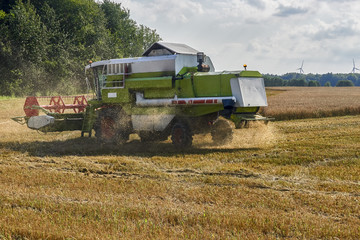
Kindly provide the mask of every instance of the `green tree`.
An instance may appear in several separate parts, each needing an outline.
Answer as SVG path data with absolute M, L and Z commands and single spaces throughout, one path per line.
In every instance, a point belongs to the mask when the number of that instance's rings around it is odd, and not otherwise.
M 0 77 L 1 87 L 0 94 L 5 95 L 20 95 L 24 92 L 33 95 L 38 88 L 37 81 L 42 75 L 43 69 L 39 66 L 45 58 L 45 56 L 47 45 L 47 38 L 45 28 L 36 12 L 36 9 L 29 3 L 31 2 L 24 3 L 20 0 L 18 0 L 7 15 L 2 19 L 2 33 L 0 38 L 1 42 L 1 48 L 0 57 L 2 64 L 1 69 L 3 73 Z
M 0 95 L 59 94 L 70 94 L 76 91 L 84 91 L 85 85 L 83 78 L 83 69 L 89 60 L 96 60 L 134 56 L 140 55 L 148 46 L 161 39 L 156 31 L 142 25 L 138 25 L 135 21 L 130 18 L 130 12 L 119 4 L 106 0 L 100 3 L 93 0 L 5 0 L 0 2 L 0 73 Z
M 31 2 L 24 3 L 20 0 L 19 0 L 15 6 L 11 10 L 7 20 L 10 40 L 12 45 L 12 52 L 17 58 L 29 61 L 34 63 L 38 63 L 42 61 L 44 57 L 46 51 L 47 43 L 47 39 L 46 32 L 44 26 L 36 12 L 36 9 L 29 3 Z
M 354 85 L 354 83 L 352 81 L 348 80 L 339 80 L 336 85 L 336 87 L 353 87 Z
M 77 67 L 81 68 L 80 63 L 73 57 L 76 50 L 70 39 L 69 34 L 64 31 L 61 27 L 61 20 L 55 10 L 46 3 L 44 3 L 41 7 L 38 12 L 46 29 L 46 32 L 48 40 L 48 45 L 46 51 L 46 59 L 40 65 L 45 69 L 43 85 L 42 89 L 44 89 L 43 94 L 50 95 L 57 93 L 64 94 L 73 92 L 78 87 L 83 86 L 77 81 L 70 85 L 69 80 L 78 69 L 74 69 Z
M 4 12 L 9 13 L 10 10 L 12 5 L 15 5 L 15 0 L 1 0 L 0 3 L 0 10 L 1 8 Z
M 270 76 L 266 76 L 265 74 L 264 79 L 265 86 L 269 87 L 270 86 L 284 86 L 286 82 L 286 81 L 279 77 L 275 76 L 275 77 Z
M 311 80 L 308 82 L 308 86 L 311 87 L 315 87 L 320 86 L 319 82 L 315 80 Z
M 140 25 L 138 28 L 137 35 L 138 33 L 138 44 L 140 45 L 139 48 L 141 51 L 141 53 L 145 52 L 152 44 L 161 40 L 162 40 L 158 34 L 157 35 L 156 30 L 150 29 L 150 28 L 143 25 Z M 139 53 L 138 55 L 140 55 Z
M 326 87 L 331 87 L 331 85 L 330 81 L 328 81 L 323 85 Z
M 293 72 L 291 73 L 287 73 L 282 76 L 283 79 L 285 80 L 300 79 L 305 79 L 306 75 L 304 74 L 302 74 Z
M 126 57 L 133 56 L 133 48 L 132 44 L 136 38 L 136 22 L 130 18 L 130 14 L 129 10 L 123 8 L 120 3 L 116 3 L 108 0 L 104 0 L 104 2 L 100 5 L 106 19 L 106 24 L 107 28 L 110 32 L 112 49 L 112 57 Z
M 116 3 L 109 0 L 105 0 L 101 5 L 103 11 L 106 19 L 106 25 L 110 32 L 111 37 L 112 53 L 112 57 L 132 57 L 141 55 L 150 45 L 157 41 L 161 40 L 160 36 L 153 30 L 143 25 L 138 26 L 136 22 L 130 18 L 130 11 L 122 7 L 120 3 Z
M 287 82 L 288 86 L 306 86 L 308 85 L 305 79 L 292 79 Z

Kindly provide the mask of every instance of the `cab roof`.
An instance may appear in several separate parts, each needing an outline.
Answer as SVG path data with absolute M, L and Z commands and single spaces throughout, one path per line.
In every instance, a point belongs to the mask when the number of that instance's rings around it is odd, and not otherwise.
M 185 44 L 178 43 L 160 42 L 156 42 L 147 49 L 143 54 L 143 56 L 149 56 L 168 55 L 182 54 L 189 55 L 196 55 L 199 51 L 193 48 L 188 46 Z

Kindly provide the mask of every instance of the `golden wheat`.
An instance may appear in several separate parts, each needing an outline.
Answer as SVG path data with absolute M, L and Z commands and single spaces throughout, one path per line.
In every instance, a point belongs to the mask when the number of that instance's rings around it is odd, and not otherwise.
M 142 143 L 135 137 L 124 146 L 101 145 L 93 138 L 79 138 L 80 132 L 68 132 L 43 135 L 10 121 L 9 117 L 21 115 L 23 99 L 0 100 L 0 239 L 280 239 L 357 239 L 360 235 L 360 116 L 354 116 L 273 122 L 266 126 L 259 124 L 247 129 L 235 130 L 234 143 L 221 147 L 212 145 L 209 136 L 197 136 L 193 148 L 186 151 L 175 150 L 169 141 L 157 143 Z
M 263 115 L 275 117 L 278 120 L 282 120 L 297 119 L 327 117 L 351 115 L 360 114 L 360 88 L 356 87 L 276 87 L 276 88 L 267 88 L 268 96 L 268 107 L 263 109 Z

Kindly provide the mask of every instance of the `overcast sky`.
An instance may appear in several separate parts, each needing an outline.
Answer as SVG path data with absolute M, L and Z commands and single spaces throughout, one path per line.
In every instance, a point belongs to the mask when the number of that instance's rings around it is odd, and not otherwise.
M 258 70 L 263 73 L 283 74 L 289 72 L 296 72 L 304 60 L 303 69 L 305 73 L 350 73 L 353 67 L 353 59 L 355 59 L 356 66 L 360 68 L 360 1 L 354 0 L 211 0 L 114 0 L 130 10 L 130 17 L 138 22 L 156 30 L 166 42 L 184 43 L 210 56 L 217 70 L 241 70 L 243 64 L 247 64 L 249 70 Z

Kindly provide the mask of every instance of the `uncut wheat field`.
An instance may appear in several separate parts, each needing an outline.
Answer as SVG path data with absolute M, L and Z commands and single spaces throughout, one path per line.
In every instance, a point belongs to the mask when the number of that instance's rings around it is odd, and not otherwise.
M 141 143 L 136 135 L 131 136 L 130 141 L 122 146 L 104 145 L 97 142 L 95 138 L 80 138 L 80 132 L 71 132 L 40 134 L 10 120 L 10 117 L 21 116 L 24 99 L 12 98 L 0 98 L 0 239 L 202 239 L 360 239 L 360 115 L 344 111 L 343 116 L 321 117 L 271 122 L 267 125 L 252 123 L 250 128 L 234 130 L 234 140 L 231 144 L 219 147 L 212 144 L 209 136 L 196 136 L 193 148 L 183 151 L 175 150 L 169 141 L 154 143 Z M 303 89 L 268 89 L 269 111 L 281 111 L 282 116 L 286 116 L 287 107 L 291 119 L 305 117 L 294 114 L 294 108 L 284 105 L 296 94 L 306 94 Z M 346 97 L 356 99 L 359 89 L 354 87 L 341 97 L 345 103 Z M 308 108 L 320 110 L 316 102 L 310 101 Z M 339 111 L 336 103 L 332 109 Z M 332 112 L 331 107 L 326 107 L 327 112 Z M 313 94 L 335 94 L 323 92 Z M 344 107 L 357 107 L 351 104 Z M 327 88 L 330 92 L 336 88 Z

